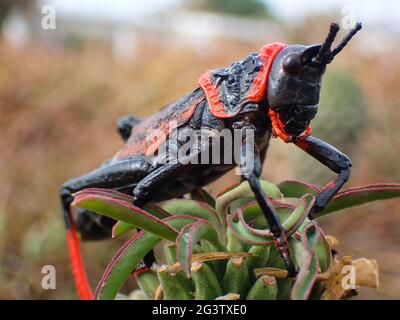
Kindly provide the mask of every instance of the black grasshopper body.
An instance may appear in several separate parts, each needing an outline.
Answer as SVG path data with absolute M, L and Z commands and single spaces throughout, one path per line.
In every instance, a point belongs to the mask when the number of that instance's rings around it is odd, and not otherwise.
M 83 239 L 94 240 L 109 237 L 114 220 L 78 209 L 76 222 L 72 219 L 70 208 L 73 193 L 89 187 L 111 188 L 134 196 L 134 205 L 141 207 L 152 201 L 158 201 L 182 196 L 217 179 L 222 175 L 236 166 L 240 167 L 242 179 L 248 181 L 276 239 L 276 244 L 284 259 L 290 276 L 296 276 L 296 270 L 290 258 L 285 234 L 273 208 L 260 186 L 259 179 L 270 139 L 274 136 L 296 145 L 338 174 L 337 178 L 327 184 L 316 198 L 310 217 L 325 207 L 329 201 L 349 178 L 351 163 L 348 157 L 330 145 L 310 135 L 308 126 L 317 113 L 322 77 L 327 66 L 361 27 L 359 23 L 347 35 L 335 49 L 330 48 L 339 29 L 338 24 L 332 24 L 328 36 L 322 45 L 304 46 L 275 43 L 264 46 L 261 50 L 226 68 L 208 71 L 200 77 L 198 88 L 147 119 L 141 120 L 131 116 L 122 117 L 118 123 L 118 130 L 126 142 L 123 148 L 110 160 L 97 169 L 80 177 L 69 180 L 62 187 L 60 193 L 65 222 L 68 230 L 76 225 Z M 209 151 L 201 139 L 204 131 L 213 132 L 225 130 L 234 133 L 235 129 L 241 131 L 239 157 L 233 156 L 234 162 L 207 163 L 191 161 Z M 188 159 L 169 159 L 162 150 L 180 149 L 185 142 L 175 138 L 184 130 L 189 130 L 199 136 L 198 143 L 188 155 Z M 221 153 L 234 153 L 232 146 L 225 144 L 221 147 Z M 252 148 L 248 148 L 249 140 L 245 132 L 252 132 Z M 152 255 L 144 259 L 147 267 L 152 263 Z M 153 132 L 164 133 L 153 137 Z M 246 159 L 252 159 L 251 166 Z

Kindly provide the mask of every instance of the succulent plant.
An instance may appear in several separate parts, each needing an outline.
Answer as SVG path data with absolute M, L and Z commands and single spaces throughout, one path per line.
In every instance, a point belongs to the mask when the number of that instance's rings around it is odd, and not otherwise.
M 337 194 L 315 220 L 310 220 L 307 216 L 320 189 L 314 185 L 299 181 L 291 180 L 276 185 L 266 181 L 261 181 L 262 187 L 274 206 L 286 231 L 292 258 L 299 273 L 295 278 L 288 278 L 284 265 L 262 213 L 256 202 L 247 182 L 232 186 L 221 192 L 215 199 L 202 189 L 194 191 L 189 198 L 171 200 L 157 204 L 150 204 L 141 209 L 132 205 L 132 197 L 113 190 L 90 188 L 75 194 L 74 205 L 118 220 L 113 229 L 113 238 L 128 232 L 134 233 L 118 251 L 107 267 L 95 291 L 95 299 L 110 299 L 121 298 L 119 291 L 138 264 L 148 252 L 164 241 L 164 265 L 155 264 L 149 271 L 134 274 L 140 289 L 130 296 L 136 298 L 160 299 L 263 299 L 267 300 L 284 299 L 344 299 L 354 295 L 354 287 L 342 285 L 347 275 L 344 268 L 348 266 L 355 271 L 354 286 L 378 287 L 378 267 L 376 261 L 362 258 L 353 260 L 350 256 L 339 258 L 332 253 L 337 240 L 331 236 L 326 236 L 318 224 L 318 218 L 343 209 L 372 201 L 400 197 L 400 184 L 377 184 L 348 189 Z

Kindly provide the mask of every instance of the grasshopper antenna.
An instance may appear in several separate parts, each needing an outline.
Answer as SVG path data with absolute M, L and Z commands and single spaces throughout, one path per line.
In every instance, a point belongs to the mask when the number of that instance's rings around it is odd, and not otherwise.
M 314 60 L 315 63 L 323 63 L 326 59 L 326 58 L 331 56 L 331 52 L 330 50 L 333 42 L 337 34 L 340 29 L 339 25 L 336 23 L 331 23 L 329 32 L 327 36 L 318 53 L 313 60 Z
M 356 27 L 352 28 L 349 32 L 342 40 L 339 44 L 338 46 L 337 46 L 331 51 L 328 62 L 326 63 L 330 63 L 334 58 L 348 43 L 358 31 L 362 29 L 362 25 L 359 21 L 355 26 Z

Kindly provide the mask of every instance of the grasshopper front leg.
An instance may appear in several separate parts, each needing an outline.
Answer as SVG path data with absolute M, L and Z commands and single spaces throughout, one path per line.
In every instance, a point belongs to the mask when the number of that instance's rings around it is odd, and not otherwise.
M 327 183 L 317 197 L 314 205 L 309 214 L 309 218 L 314 218 L 318 212 L 322 211 L 334 196 L 341 188 L 348 179 L 349 177 L 352 164 L 351 160 L 344 154 L 329 144 L 312 136 L 301 136 L 294 139 L 293 143 L 333 171 L 339 174 L 337 178 Z
M 261 187 L 259 179 L 262 171 L 262 164 L 257 146 L 254 142 L 254 139 L 249 139 L 249 137 L 254 136 L 254 128 L 251 126 L 245 126 L 241 128 L 242 130 L 242 137 L 241 154 L 240 167 L 242 176 L 244 180 L 248 181 L 250 187 L 253 192 L 258 203 L 269 225 L 271 233 L 274 235 L 277 247 L 285 263 L 288 272 L 288 276 L 292 277 L 296 276 L 297 272 L 293 263 L 290 257 L 286 235 L 282 225 L 269 199 Z

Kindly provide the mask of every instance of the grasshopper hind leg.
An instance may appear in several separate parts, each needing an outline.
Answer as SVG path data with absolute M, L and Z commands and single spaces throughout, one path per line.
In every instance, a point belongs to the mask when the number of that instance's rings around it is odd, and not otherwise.
M 103 239 L 110 235 L 112 226 L 114 222 L 112 219 L 98 215 L 92 212 L 78 209 L 76 222 L 73 218 L 71 210 L 71 204 L 73 200 L 73 194 L 83 189 L 94 187 L 115 189 L 119 189 L 124 186 L 130 186 L 140 181 L 143 177 L 147 175 L 150 168 L 148 163 L 144 157 L 139 156 L 119 161 L 110 161 L 99 168 L 78 178 L 75 178 L 68 181 L 60 188 L 60 195 L 61 205 L 67 231 L 67 240 L 74 279 L 78 294 L 81 299 L 92 299 L 93 297 L 82 262 L 77 234 L 80 233 L 83 239 L 89 240 L 96 240 Z M 151 259 L 146 259 L 147 263 L 152 263 Z M 148 264 L 147 268 L 151 267 Z

